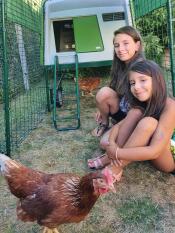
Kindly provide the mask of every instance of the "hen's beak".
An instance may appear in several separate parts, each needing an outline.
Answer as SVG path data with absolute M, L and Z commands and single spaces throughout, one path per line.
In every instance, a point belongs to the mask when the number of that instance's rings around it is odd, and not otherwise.
M 115 190 L 114 184 L 112 184 L 108 186 L 109 190 L 113 192 L 114 193 L 116 193 L 116 188 Z

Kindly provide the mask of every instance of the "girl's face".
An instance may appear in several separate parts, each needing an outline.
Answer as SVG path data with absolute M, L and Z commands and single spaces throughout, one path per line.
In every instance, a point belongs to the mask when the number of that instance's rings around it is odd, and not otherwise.
M 136 51 L 138 51 L 140 47 L 140 41 L 135 42 L 132 37 L 126 34 L 117 34 L 114 39 L 114 49 L 117 56 L 121 61 L 127 62 L 131 60 L 134 55 L 135 55 Z
M 129 74 L 129 78 L 130 88 L 131 92 L 135 98 L 136 98 L 140 101 L 143 102 L 147 101 L 151 98 L 152 94 L 152 77 L 148 76 L 147 75 L 132 71 L 130 71 Z

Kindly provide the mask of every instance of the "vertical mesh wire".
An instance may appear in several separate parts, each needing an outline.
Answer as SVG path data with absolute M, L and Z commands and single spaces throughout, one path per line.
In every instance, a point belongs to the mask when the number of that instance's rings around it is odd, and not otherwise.
M 9 111 L 10 117 L 10 133 L 11 150 L 15 149 L 24 139 L 38 124 L 41 120 L 46 110 L 46 92 L 44 70 L 44 66 L 40 64 L 41 28 L 42 28 L 41 21 L 41 0 L 7 0 L 5 3 L 5 18 L 6 40 L 6 46 L 8 66 Z M 0 76 L 0 96 L 1 94 L 1 85 L 2 79 Z M 0 59 L 3 48 L 0 47 Z M 0 68 L 3 73 L 2 62 L 0 64 Z M 0 40 L 0 45 L 1 47 L 1 38 Z M 2 139 L 0 143 L 1 145 Z
M 5 123 L 4 114 L 3 97 L 3 82 L 2 78 L 4 73 L 3 56 L 3 28 L 2 11 L 2 0 L 0 0 L 0 130 L 1 128 L 0 135 L 0 151 L 4 151 L 5 153 L 6 149 L 5 132 Z
M 134 7 L 135 23 L 137 28 L 140 32 L 142 36 L 144 44 L 144 51 L 147 58 L 153 60 L 159 64 L 163 70 L 167 85 L 168 92 L 171 97 L 173 95 L 172 90 L 171 64 L 170 51 L 169 29 L 168 12 L 167 0 L 133 0 L 132 2 Z
M 171 26 L 170 30 L 171 30 L 170 32 L 172 36 L 171 43 L 172 52 L 171 55 L 172 66 L 173 80 L 173 93 L 175 97 L 175 0 L 170 0 L 170 9 L 171 7 L 170 11 L 171 15 L 170 13 Z

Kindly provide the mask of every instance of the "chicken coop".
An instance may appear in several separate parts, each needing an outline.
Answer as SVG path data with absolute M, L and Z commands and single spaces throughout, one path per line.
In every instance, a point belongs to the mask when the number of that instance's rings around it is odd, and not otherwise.
M 113 53 L 113 32 L 120 27 L 126 25 L 134 25 L 141 33 L 143 37 L 145 48 L 145 53 L 147 57 L 154 60 L 160 64 L 164 71 L 170 94 L 175 94 L 174 84 L 175 70 L 174 60 L 175 40 L 175 0 L 154 0 L 150 1 L 146 0 L 92 0 L 87 1 L 73 0 L 0 0 L 0 104 L 1 112 L 0 125 L 1 129 L 0 138 L 0 151 L 10 155 L 10 152 L 16 149 L 20 144 L 39 123 L 44 117 L 48 110 L 52 111 L 53 124 L 57 130 L 78 129 L 80 126 L 80 105 L 79 84 L 78 80 L 79 76 L 79 72 L 82 67 L 97 67 L 110 66 L 112 61 Z
M 94 65 L 100 65 L 104 63 L 110 63 L 113 57 L 113 46 L 111 42 L 113 38 L 113 32 L 120 27 L 131 23 L 131 17 L 129 7 L 129 0 L 91 0 L 87 1 L 73 0 L 66 0 L 62 1 L 58 0 L 50 0 L 45 2 L 45 62 L 44 60 L 45 65 L 54 65 L 54 57 L 57 56 L 60 64 L 65 63 L 74 63 L 74 54 L 76 53 L 78 57 L 78 63 L 82 65 L 82 63 L 97 63 Z
M 131 24 L 131 17 L 128 0 L 101 0 L 103 1 L 95 0 L 84 1 L 76 0 L 66 0 L 62 1 L 58 0 L 46 1 L 44 7 L 45 11 L 44 22 L 45 38 L 44 47 L 45 51 L 44 58 L 44 64 L 47 66 L 54 66 L 57 71 L 53 71 L 55 74 L 54 82 L 51 89 L 53 93 L 53 119 L 56 130 L 77 129 L 80 125 L 79 102 L 79 97 L 74 93 L 78 93 L 78 71 L 80 67 L 96 67 L 110 65 L 113 57 L 113 46 L 112 42 L 113 38 L 113 32 L 118 28 L 125 25 Z M 63 102 L 65 103 L 60 105 L 59 102 Z M 95 85 L 97 79 L 93 81 Z M 92 90 L 93 86 L 88 88 Z M 85 84 L 83 88 L 85 89 Z

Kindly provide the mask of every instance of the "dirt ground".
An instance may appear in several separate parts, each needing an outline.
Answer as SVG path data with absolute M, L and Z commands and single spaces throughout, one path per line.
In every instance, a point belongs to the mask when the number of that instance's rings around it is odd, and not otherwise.
M 137 233 L 141 232 L 158 233 L 175 233 L 175 176 L 169 174 L 165 174 L 156 170 L 147 162 L 137 162 L 130 165 L 125 169 L 121 181 L 116 186 L 117 194 L 110 193 L 100 198 L 88 216 L 86 220 L 78 224 L 71 224 L 63 225 L 59 227 L 62 233 L 128 233 L 132 232 Z M 37 129 L 33 131 L 31 135 L 26 139 L 18 150 L 14 153 L 13 158 L 20 161 L 29 167 L 47 172 L 74 172 L 82 175 L 89 171 L 86 164 L 87 159 L 93 157 L 95 152 L 99 151 L 98 140 L 89 134 L 95 126 L 94 116 L 95 108 L 95 104 L 94 97 L 85 97 L 81 97 L 81 127 L 79 130 L 62 132 L 57 132 L 52 125 L 51 115 L 49 113 Z M 16 205 L 16 198 L 11 195 L 3 178 L 0 176 L 0 233 L 24 233 L 41 232 L 42 228 L 36 224 L 30 223 L 23 223 L 17 220 L 15 211 Z

